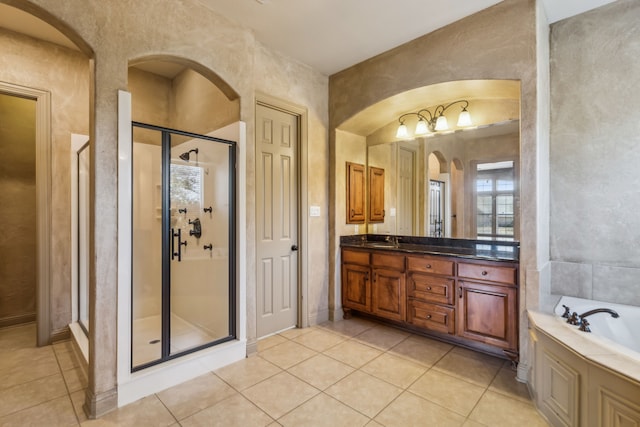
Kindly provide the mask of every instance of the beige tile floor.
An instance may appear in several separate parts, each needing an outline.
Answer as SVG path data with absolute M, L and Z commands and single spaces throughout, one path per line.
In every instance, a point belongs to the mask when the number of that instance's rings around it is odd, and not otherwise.
M 515 373 L 505 361 L 458 347 L 414 335 L 361 319 L 355 318 L 347 321 L 331 322 L 310 328 L 289 330 L 260 341 L 257 355 L 140 400 L 110 413 L 98 420 L 87 420 L 81 409 L 86 381 L 68 341 L 35 349 L 35 327 L 31 325 L 0 330 L 0 426 L 297 426 L 537 426 L 547 425 L 533 405 L 525 386 L 515 381 Z

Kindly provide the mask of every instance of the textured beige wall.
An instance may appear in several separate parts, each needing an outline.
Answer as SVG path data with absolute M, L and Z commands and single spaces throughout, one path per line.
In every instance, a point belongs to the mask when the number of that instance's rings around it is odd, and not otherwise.
M 89 61 L 78 52 L 0 29 L 0 80 L 28 87 L 50 90 L 51 94 L 52 152 L 52 177 L 51 198 L 52 202 L 51 235 L 51 297 L 50 301 L 51 319 L 51 331 L 54 333 L 63 329 L 69 324 L 71 317 L 71 274 L 70 175 L 70 142 L 72 133 L 89 135 Z
M 186 69 L 173 79 L 171 87 L 171 127 L 200 134 L 207 134 L 212 131 L 238 121 L 240 116 L 240 104 L 239 99 L 229 100 L 225 94 L 214 84 L 199 73 L 191 69 Z
M 145 71 L 130 67 L 128 70 L 128 90 L 131 94 L 132 114 L 132 120 L 164 127 L 171 127 L 172 89 L 172 83 L 170 79 Z M 141 142 L 158 143 L 157 138 L 152 138 L 158 133 L 153 131 L 151 140 L 147 141 L 142 141 L 139 137 L 135 142 Z
M 640 202 L 640 127 L 640 109 L 637 102 L 640 97 L 640 27 L 640 3 L 636 0 L 620 0 L 602 8 L 556 23 L 551 28 L 551 194 L 551 293 L 627 304 L 640 305 Z
M 301 163 L 307 163 L 302 178 L 302 184 L 306 183 L 306 187 L 301 190 L 306 193 L 307 203 L 302 206 L 302 215 L 308 218 L 306 229 L 301 229 L 302 233 L 307 235 L 308 248 L 301 248 L 300 256 L 305 258 L 308 269 L 303 281 L 307 281 L 308 293 L 307 307 L 309 325 L 327 320 L 329 300 L 328 295 L 328 270 L 326 262 L 329 255 L 328 250 L 328 158 L 329 154 L 327 137 L 328 119 L 328 78 L 308 66 L 291 60 L 256 43 L 255 58 L 255 90 L 297 105 L 307 110 L 308 124 L 308 139 L 306 149 L 300 153 Z M 254 168 L 254 137 L 250 136 L 247 155 L 248 165 L 248 183 L 255 183 Z M 247 236 L 251 242 L 255 241 L 255 206 L 252 200 L 247 208 L 249 223 Z M 255 293 L 248 293 L 247 307 L 250 319 L 255 319 Z M 309 217 L 308 206 L 320 206 L 321 217 Z M 249 337 L 255 337 L 255 320 L 248 322 Z M 255 272 L 255 265 L 248 262 L 247 267 L 251 275 Z M 242 103 L 252 103 L 248 100 Z M 254 194 L 253 187 L 250 194 Z M 253 134 L 253 125 L 250 132 Z
M 335 136 L 336 145 L 332 153 L 332 174 L 331 179 L 334 183 L 335 196 L 330 214 L 333 222 L 329 230 L 330 235 L 337 236 L 367 233 L 365 224 L 346 224 L 346 162 L 351 162 L 366 165 L 366 137 L 335 129 Z M 332 320 L 338 320 L 342 318 L 340 293 L 331 277 L 329 277 L 329 315 Z M 336 268 L 340 261 L 340 255 L 338 245 L 332 241 L 329 251 L 329 268 Z M 333 274 L 340 274 L 339 271 Z
M 2 229 L 0 240 L 0 326 L 29 322 L 35 320 L 36 298 L 36 171 L 35 165 L 36 101 L 0 93 L 0 222 Z
M 306 159 L 314 175 L 309 177 L 307 186 L 309 203 L 327 208 L 327 78 L 309 68 L 272 53 L 255 42 L 253 33 L 205 8 L 195 1 L 145 0 L 136 1 L 116 0 L 105 2 L 97 0 L 74 0 L 66 2 L 55 0 L 2 0 L 36 14 L 53 24 L 95 58 L 95 87 L 91 128 L 93 169 L 92 174 L 93 197 L 92 248 L 93 269 L 91 291 L 92 299 L 89 388 L 87 392 L 88 403 L 97 414 L 114 406 L 116 379 L 117 218 L 117 108 L 117 91 L 127 89 L 129 63 L 144 59 L 172 57 L 212 72 L 235 92 L 240 100 L 240 118 L 247 123 L 247 253 L 240 255 L 246 258 L 247 268 L 248 339 L 255 341 L 255 218 L 253 158 L 254 132 L 254 102 L 256 89 L 306 107 L 309 112 L 309 145 Z M 309 219 L 309 259 L 315 260 L 310 268 L 309 293 L 317 307 L 326 307 L 327 282 L 326 269 L 318 259 L 327 259 L 327 217 L 325 208 L 323 217 Z M 23 79 L 24 67 L 1 67 L 1 73 L 14 73 L 3 80 L 12 81 Z M 52 48 L 48 55 L 33 55 L 31 59 L 48 65 L 50 71 L 59 59 L 44 60 L 58 48 Z M 37 87 L 52 87 L 48 72 Z M 87 117 L 88 111 L 85 101 L 76 117 Z M 53 197 L 57 200 L 61 189 L 55 188 Z M 56 288 L 54 296 L 66 292 Z M 69 243 L 68 233 L 62 241 Z M 309 308 L 310 313 L 321 309 Z M 69 183 L 60 182 L 67 189 Z

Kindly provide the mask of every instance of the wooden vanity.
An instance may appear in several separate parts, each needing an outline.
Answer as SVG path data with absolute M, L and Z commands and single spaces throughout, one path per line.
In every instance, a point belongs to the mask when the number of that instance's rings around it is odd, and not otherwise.
M 349 318 L 354 311 L 390 322 L 397 326 L 459 345 L 469 347 L 518 362 L 518 269 L 517 254 L 502 258 L 483 255 L 481 251 L 448 247 L 439 252 L 439 246 L 414 244 L 386 245 L 379 242 L 350 240 L 346 239 L 341 244 L 342 265 L 342 302 L 345 318 Z M 489 247 L 492 243 L 480 242 L 478 247 Z

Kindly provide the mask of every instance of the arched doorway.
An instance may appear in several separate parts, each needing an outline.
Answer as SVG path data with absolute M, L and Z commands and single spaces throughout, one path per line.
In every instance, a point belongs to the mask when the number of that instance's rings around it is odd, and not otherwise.
M 35 173 L 36 220 L 32 228 L 35 232 L 35 289 L 37 336 L 37 345 L 43 345 L 68 337 L 73 314 L 71 279 L 72 274 L 71 247 L 71 233 L 69 217 L 70 193 L 68 148 L 72 130 L 82 130 L 85 134 L 90 134 L 90 94 L 92 90 L 91 71 L 93 54 L 89 46 L 73 31 L 60 21 L 43 10 L 25 2 L 12 2 L 16 7 L 0 4 L 0 48 L 3 58 L 12 63 L 11 67 L 3 67 L 0 71 L 1 91 L 12 96 L 34 100 L 36 104 Z

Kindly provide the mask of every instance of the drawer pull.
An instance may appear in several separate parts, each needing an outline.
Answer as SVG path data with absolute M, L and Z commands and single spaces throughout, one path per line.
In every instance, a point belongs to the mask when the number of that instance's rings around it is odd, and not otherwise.
M 489 273 L 485 270 L 483 270 L 481 274 L 484 276 L 485 276 Z
M 432 316 L 431 315 L 427 315 L 426 318 L 427 319 L 431 319 Z
M 426 289 L 426 290 L 430 291 L 432 289 L 429 285 Z
M 432 268 L 431 264 L 427 264 L 425 268 L 430 269 Z

